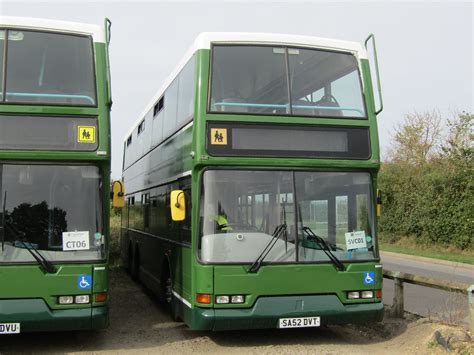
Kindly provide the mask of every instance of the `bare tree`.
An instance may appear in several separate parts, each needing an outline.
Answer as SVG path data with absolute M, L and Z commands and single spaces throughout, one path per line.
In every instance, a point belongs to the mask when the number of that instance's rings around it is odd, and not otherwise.
M 390 154 L 391 160 L 405 163 L 416 166 L 420 166 L 437 154 L 439 150 L 442 137 L 441 120 L 441 114 L 437 111 L 428 111 L 421 113 L 416 112 L 407 114 L 406 113 L 404 122 L 396 128 L 393 138 L 393 145 Z
M 442 147 L 443 152 L 451 159 L 470 161 L 472 162 L 474 151 L 474 114 L 465 112 L 456 114 L 455 119 L 450 119 L 447 124 L 449 129 L 449 133 L 445 142 Z

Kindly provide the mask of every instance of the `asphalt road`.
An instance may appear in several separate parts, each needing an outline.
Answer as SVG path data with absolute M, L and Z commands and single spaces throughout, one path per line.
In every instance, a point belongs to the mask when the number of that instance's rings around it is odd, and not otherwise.
M 459 294 L 408 284 L 404 284 L 404 296 L 405 310 L 422 316 L 438 318 L 451 323 L 467 323 L 467 313 L 468 301 L 466 295 Z M 431 261 L 429 259 L 390 253 L 382 253 L 382 261 L 384 270 L 399 271 L 432 278 L 443 280 L 474 284 L 474 266 L 458 263 Z M 392 305 L 394 291 L 393 281 L 385 278 L 383 290 L 385 304 Z

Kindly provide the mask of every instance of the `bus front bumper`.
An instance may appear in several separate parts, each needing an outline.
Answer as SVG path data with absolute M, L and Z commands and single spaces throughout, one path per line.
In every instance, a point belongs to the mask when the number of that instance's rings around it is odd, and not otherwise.
M 84 330 L 103 329 L 107 327 L 109 322 L 108 315 L 108 306 L 94 307 L 75 309 L 71 309 L 51 310 L 42 299 L 19 299 L 17 300 L 0 300 L 0 323 L 20 323 L 20 329 L 21 333 L 25 332 L 42 331 Z
M 215 309 L 194 307 L 192 314 L 191 328 L 202 330 L 227 330 L 250 329 L 278 328 L 280 318 L 306 317 L 320 317 L 320 325 L 374 322 L 380 322 L 383 318 L 384 307 L 382 302 L 343 305 L 335 295 L 313 295 L 311 296 L 294 296 L 260 297 L 252 308 Z

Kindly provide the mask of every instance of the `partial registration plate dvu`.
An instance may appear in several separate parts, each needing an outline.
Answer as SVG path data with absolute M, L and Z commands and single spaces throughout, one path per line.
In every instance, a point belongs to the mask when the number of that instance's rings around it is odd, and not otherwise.
M 16 334 L 20 333 L 20 323 L 0 323 L 0 334 Z

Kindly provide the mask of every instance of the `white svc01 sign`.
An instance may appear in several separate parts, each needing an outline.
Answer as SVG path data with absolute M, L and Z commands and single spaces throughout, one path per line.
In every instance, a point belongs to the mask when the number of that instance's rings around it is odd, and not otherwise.
M 63 251 L 86 250 L 90 249 L 89 235 L 89 231 L 76 231 L 74 232 L 63 232 L 62 235 L 63 247 Z
M 357 231 L 353 232 L 345 233 L 346 244 L 347 250 L 350 250 L 362 248 L 366 248 L 367 246 L 365 232 L 363 231 Z

